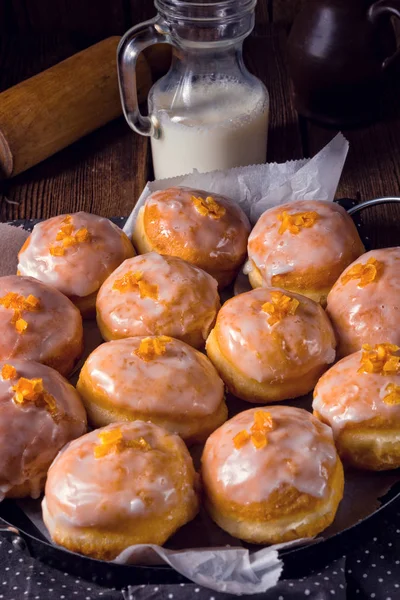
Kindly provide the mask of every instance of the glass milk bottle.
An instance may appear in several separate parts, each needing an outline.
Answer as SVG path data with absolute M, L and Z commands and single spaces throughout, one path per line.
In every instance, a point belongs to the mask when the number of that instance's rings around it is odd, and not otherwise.
M 122 38 L 118 51 L 118 66 L 121 97 L 126 120 L 133 130 L 143 135 L 150 136 L 155 178 L 159 179 L 189 173 L 194 169 L 203 172 L 265 162 L 269 111 L 269 96 L 266 88 L 260 80 L 249 73 L 243 62 L 242 47 L 244 39 L 253 29 L 256 0 L 191 1 L 171 0 L 154 0 L 159 13 L 154 19 L 133 28 Z M 145 48 L 156 43 L 170 43 L 173 47 L 173 60 L 169 72 L 152 86 L 148 100 L 148 117 L 140 113 L 137 101 L 135 67 L 138 55 Z

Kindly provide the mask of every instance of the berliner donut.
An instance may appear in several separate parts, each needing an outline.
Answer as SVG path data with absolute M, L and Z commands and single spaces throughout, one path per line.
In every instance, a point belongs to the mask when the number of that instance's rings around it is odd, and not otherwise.
M 82 319 L 79 311 L 69 299 L 53 287 L 48 286 L 33 278 L 13 275 L 0 277 L 0 360 L 10 360 L 14 358 L 19 358 L 36 361 L 52 367 L 64 375 L 68 375 L 71 371 L 83 352 L 83 336 Z
M 115 424 L 91 432 L 72 443 L 55 459 L 49 471 L 42 505 L 44 522 L 54 542 L 70 550 L 99 559 L 112 560 L 126 548 L 135 544 L 163 544 L 176 530 L 195 517 L 198 511 L 197 478 L 191 457 L 183 441 L 178 437 L 151 423 L 136 421 L 131 423 Z
M 223 529 L 235 537 L 257 544 L 273 544 L 316 535 L 331 524 L 343 495 L 344 479 L 342 465 L 335 448 L 331 430 L 303 409 L 284 406 L 273 406 L 265 409 L 252 409 L 238 414 L 215 431 L 207 440 L 201 460 L 201 473 L 205 496 L 205 506 L 212 519 Z
M 400 247 L 396 247 L 370 251 L 365 254 L 347 268 L 339 278 L 333 287 L 328 297 L 327 312 L 332 322 L 337 335 L 338 345 L 338 357 L 342 357 L 360 350 L 363 344 L 372 345 L 381 340 L 400 346 Z
M 94 316 L 96 296 L 99 288 L 108 276 L 126 259 L 135 255 L 131 242 L 121 229 L 106 218 L 83 212 L 57 216 L 36 224 L 19 253 L 18 274 L 30 276 L 56 288 L 71 299 L 85 317 Z
M 245 259 L 247 251 L 247 241 L 250 230 L 250 225 L 246 215 L 236 203 L 225 197 L 186 187 L 174 187 L 152 193 L 138 213 L 133 235 L 133 241 L 140 254 L 152 251 L 165 255 L 175 256 L 185 260 L 203 269 L 216 279 L 221 289 L 231 283 Z
M 227 409 L 224 399 L 224 385 L 215 369 L 206 356 L 183 342 L 166 336 L 128 338 L 109 342 L 101 345 L 89 356 L 81 371 L 77 387 L 86 407 L 90 422 L 97 428 L 114 422 L 133 421 L 139 419 L 152 422 L 163 427 L 169 431 L 180 435 L 187 443 L 204 442 L 210 433 L 223 423 L 227 417 Z
M 400 360 L 399 347 L 391 344 L 384 343 L 373 346 L 364 345 L 362 350 L 343 358 L 321 377 L 314 391 L 313 407 L 315 416 L 332 427 L 337 449 L 343 461 L 361 469 L 376 470 L 394 469 L 400 467 Z
M 167 335 L 181 340 L 196 348 L 204 345 L 207 336 L 213 325 L 220 306 L 216 280 L 200 269 L 178 258 L 160 255 L 156 253 L 149 253 L 126 260 L 105 282 L 100 289 L 97 300 L 97 323 L 105 341 L 129 337 L 159 335 Z
M 232 298 L 225 303 L 219 312 L 215 326 L 207 340 L 206 348 L 207 354 L 231 392 L 246 401 L 256 403 L 266 403 L 298 397 L 312 390 L 320 376 L 335 359 L 335 339 L 331 324 L 321 306 L 309 298 L 281 290 L 269 288 L 259 288 Z
M 57 371 L 33 361 L 12 359 L 0 362 L 0 500 L 7 498 L 38 497 L 43 490 L 48 468 L 57 454 L 66 443 L 86 433 L 86 414 L 78 393 Z
M 325 305 L 328 293 L 343 270 L 365 251 L 355 226 L 351 218 L 341 206 L 332 202 L 305 200 L 292 202 L 269 209 L 262 215 L 249 236 L 248 247 L 249 262 L 246 267 L 252 287 L 269 286 L 277 287 L 299 293 Z

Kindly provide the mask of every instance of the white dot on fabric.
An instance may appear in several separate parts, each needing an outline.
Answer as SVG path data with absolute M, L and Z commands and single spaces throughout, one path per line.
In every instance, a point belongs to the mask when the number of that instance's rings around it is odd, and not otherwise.
M 380 558 L 383 559 L 386 557 L 383 555 L 381 555 Z
M 21 559 L 20 557 L 19 562 L 22 563 L 23 561 L 22 557 Z
M 325 575 L 324 580 L 328 581 L 329 579 L 330 578 L 326 576 Z
M 154 590 L 154 592 L 158 592 L 159 591 L 159 587 L 155 587 Z
M 212 596 L 208 599 L 211 600 L 215 600 L 215 598 L 216 597 Z
M 388 570 L 387 573 L 389 575 L 391 575 L 391 571 Z
M 377 565 L 373 563 L 372 562 L 371 567 L 375 568 L 376 566 Z
M 331 595 L 335 595 L 335 591 L 334 590 L 330 590 Z
M 395 583 L 394 586 L 395 588 L 399 588 L 400 586 L 399 584 Z
M 16 590 L 19 588 L 17 586 L 12 586 L 14 587 L 11 589 Z
M 352 572 L 352 570 L 350 569 L 348 569 L 348 573 L 351 574 Z
M 168 594 L 168 598 L 171 599 L 174 597 L 173 594 Z
M 335 571 L 332 572 L 334 573 L 332 574 L 337 575 L 337 572 Z
M 49 588 L 49 590 L 47 591 L 52 592 L 53 590 L 53 588 Z
M 12 550 L 11 549 L 7 551 L 9 552 L 7 553 L 12 554 Z
M 184 587 L 185 584 L 184 583 L 180 583 L 180 587 Z
M 6 567 L 5 569 L 6 571 L 10 570 L 10 567 Z
M 37 582 L 37 586 L 38 584 L 40 587 L 41 583 L 42 582 Z
M 65 599 L 65 595 L 61 595 L 60 598 L 60 600 L 64 600 Z
M 390 547 L 392 546 L 392 545 L 391 541 L 390 543 L 387 544 L 389 548 Z
M 363 574 L 363 578 L 367 578 L 368 575 L 367 574 Z
M 398 564 L 396 565 L 400 564 L 400 561 L 398 560 L 394 562 L 396 563 L 394 564 Z
M 356 562 L 358 563 L 361 563 L 361 560 L 359 559 L 358 558 Z
M 294 583 L 289 583 L 288 585 L 291 587 L 295 586 L 294 585 Z
M 377 541 L 377 537 L 374 537 L 373 540 L 375 543 Z
M 314 582 L 315 585 L 318 586 L 321 584 L 318 582 Z
M 344 585 L 343 584 L 339 584 L 339 588 L 344 589 Z
M 76 585 L 77 584 L 80 584 L 80 580 L 75 580 Z
M 386 600 L 392 600 L 391 597 L 387 597 Z
M 379 577 L 378 582 L 382 583 L 384 581 L 382 580 L 384 579 L 380 578 Z
M 370 596 L 371 599 L 375 598 L 376 596 L 375 592 L 374 594 L 373 592 Z
M 279 600 L 284 600 L 283 596 L 279 596 L 278 599 Z
M 201 592 L 200 591 L 200 588 L 195 588 L 194 592 L 195 591 L 197 593 Z
M 308 596 L 310 595 L 310 590 L 308 589 L 307 588 L 304 592 L 305 595 Z

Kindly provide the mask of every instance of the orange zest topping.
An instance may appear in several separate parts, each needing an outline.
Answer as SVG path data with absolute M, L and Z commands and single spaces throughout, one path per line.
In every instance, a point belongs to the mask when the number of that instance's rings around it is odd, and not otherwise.
M 386 386 L 385 392 L 387 392 L 387 394 L 383 399 L 384 402 L 389 405 L 395 405 L 400 404 L 400 386 L 399 386 L 395 384 L 391 383 Z
M 1 376 L 3 380 L 9 380 L 14 379 L 17 377 L 17 373 L 16 369 L 12 365 L 6 364 L 2 366 L 1 375 Z
M 100 444 L 96 445 L 94 449 L 94 454 L 95 458 L 100 458 L 110 453 L 117 453 L 122 451 L 127 448 L 132 448 L 143 451 L 148 451 L 152 449 L 150 445 L 142 436 L 135 440 L 125 440 L 120 429 L 118 428 L 108 431 L 99 432 L 98 436 L 100 440 Z
M 214 219 L 219 219 L 225 215 L 226 211 L 225 207 L 217 203 L 213 197 L 209 196 L 204 199 L 200 197 L 191 196 L 191 199 L 197 212 L 203 216 L 209 216 Z
M 278 215 L 278 219 L 281 223 L 278 233 L 283 234 L 287 229 L 293 234 L 298 234 L 302 228 L 311 228 L 319 218 L 318 212 L 313 211 L 305 212 L 301 212 L 290 214 L 286 211 L 284 211 Z
M 365 264 L 358 263 L 351 267 L 350 270 L 341 277 L 341 283 L 345 284 L 353 279 L 359 279 L 358 286 L 359 288 L 363 288 L 370 283 L 376 281 L 379 275 L 382 270 L 383 264 L 371 256 Z
M 264 448 L 268 444 L 267 433 L 269 431 L 273 428 L 273 421 L 270 413 L 262 410 L 256 410 L 254 414 L 254 421 L 249 433 L 245 430 L 240 431 L 233 437 L 233 442 L 236 449 L 241 449 L 250 439 L 256 450 Z
M 300 303 L 297 299 L 290 297 L 279 291 L 273 291 L 271 294 L 271 301 L 263 304 L 261 308 L 265 312 L 271 316 L 268 319 L 268 324 L 271 326 L 279 322 L 288 315 L 294 315 Z
M 22 334 L 26 331 L 28 324 L 26 320 L 22 318 L 22 311 L 33 312 L 40 310 L 40 300 L 31 294 L 27 298 L 15 292 L 9 292 L 0 299 L 0 305 L 4 306 L 5 308 L 13 310 L 13 315 L 10 322 L 15 326 L 16 331 L 20 334 Z
M 233 441 L 234 445 L 236 449 L 240 449 L 242 447 L 249 441 L 250 437 L 249 433 L 245 430 L 241 430 L 243 431 L 240 431 L 234 436 Z
M 138 349 L 133 352 L 141 359 L 148 362 L 159 356 L 163 355 L 165 352 L 167 343 L 171 341 L 171 337 L 166 336 L 153 337 L 155 338 L 147 337 L 142 339 L 139 345 Z
M 12 401 L 17 405 L 23 405 L 31 403 L 35 404 L 38 407 L 43 407 L 50 413 L 52 417 L 55 417 L 57 413 L 57 408 L 55 398 L 44 389 L 42 378 L 30 379 L 20 377 L 16 385 L 11 388 L 15 393 Z
M 56 245 L 50 246 L 49 251 L 52 256 L 63 256 L 65 253 L 65 249 L 74 245 L 85 242 L 90 241 L 91 235 L 86 227 L 80 228 L 74 234 L 74 228 L 71 215 L 67 215 L 63 220 L 60 228 L 56 235 L 56 242 L 62 242 L 62 244 L 58 246 Z
M 148 297 L 157 300 L 158 298 L 158 286 L 147 282 L 143 278 L 143 274 L 140 272 L 131 273 L 133 272 L 128 272 L 121 278 L 116 280 L 113 285 L 113 289 L 119 290 L 121 292 L 134 291 L 139 290 L 140 297 L 143 298 Z
M 360 367 L 358 370 L 358 374 L 367 373 L 372 373 L 384 375 L 397 375 L 400 371 L 400 357 L 395 355 L 395 354 L 400 348 L 394 344 L 385 343 L 381 344 L 378 344 L 373 347 L 367 344 L 362 345 L 363 352 L 361 356 Z

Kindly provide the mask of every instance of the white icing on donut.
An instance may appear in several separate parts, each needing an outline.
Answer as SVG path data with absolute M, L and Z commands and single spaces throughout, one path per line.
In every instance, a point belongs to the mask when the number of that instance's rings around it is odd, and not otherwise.
M 45 363 L 51 361 L 52 357 L 64 352 L 66 348 L 73 345 L 78 347 L 83 335 L 81 314 L 72 302 L 56 289 L 45 285 L 37 280 L 30 277 L 22 277 L 14 275 L 0 278 L 0 299 L 10 292 L 18 293 L 26 298 L 31 294 L 40 301 L 40 309 L 32 312 L 22 311 L 22 316 L 28 325 L 24 333 L 18 333 L 15 326 L 12 322 L 13 310 L 0 304 L 0 328 L 1 332 L 0 359 L 19 358 L 27 359 Z
M 128 423 L 116 424 L 91 432 L 70 444 L 56 459 L 50 468 L 42 507 L 45 522 L 49 529 L 57 528 L 57 524 L 78 527 L 110 527 L 116 522 L 135 517 L 147 516 L 154 513 L 159 517 L 176 508 L 182 503 L 194 503 L 196 496 L 193 486 L 195 474 L 191 457 L 182 440 L 178 437 L 153 424 L 139 421 Z M 100 443 L 98 433 L 115 429 L 122 431 L 124 440 L 136 440 L 141 437 L 152 447 L 147 451 L 128 447 L 121 451 L 111 452 L 100 458 L 95 458 L 94 449 Z M 177 478 L 181 481 L 179 488 L 175 484 Z
M 227 198 L 200 190 L 183 187 L 177 187 L 155 192 L 147 198 L 144 208 L 145 230 L 147 221 L 151 228 L 155 228 L 163 239 L 184 248 L 195 248 L 212 258 L 237 256 L 246 251 L 246 243 L 247 235 L 250 230 L 250 224 L 245 214 L 236 203 Z M 192 197 L 199 197 L 206 199 L 209 195 L 221 206 L 224 207 L 226 212 L 218 218 L 200 214 L 196 209 Z M 151 240 L 156 244 L 158 240 Z
M 337 456 L 330 428 L 320 422 L 305 410 L 284 406 L 272 406 L 261 410 L 272 415 L 273 428 L 267 432 L 267 444 L 262 448 L 256 448 L 250 441 L 236 449 L 233 439 L 238 433 L 244 430 L 250 433 L 254 420 L 254 413 L 261 409 L 253 409 L 240 413 L 216 430 L 207 440 L 202 458 L 202 476 L 213 492 L 232 502 L 246 505 L 267 501 L 273 492 L 285 486 L 295 487 L 299 492 L 318 498 L 323 498 L 329 495 L 329 473 L 337 462 Z
M 85 378 L 89 376 L 90 384 L 96 391 L 107 395 L 113 406 L 125 409 L 129 409 L 142 413 L 191 418 L 208 416 L 217 410 L 223 398 L 224 386 L 215 369 L 207 357 L 183 342 L 171 338 L 165 345 L 165 352 L 149 360 L 143 360 L 134 352 L 139 348 L 142 337 L 137 337 L 108 342 L 98 347 L 89 357 L 85 366 Z
M 35 362 L 14 359 L 0 362 L 0 500 L 2 500 L 7 492 L 15 486 L 29 482 L 31 496 L 35 498 L 39 496 L 47 470 L 58 452 L 67 442 L 84 434 L 86 430 L 86 414 L 79 396 L 74 388 L 55 370 Z M 32 402 L 19 406 L 12 401 L 15 393 L 12 389 L 21 377 L 29 379 L 42 378 L 44 389 L 53 396 L 56 402 L 58 419 L 54 419 L 44 407 L 37 406 Z M 1 376 L 2 367 L 8 363 L 16 369 L 17 377 L 4 380 Z
M 342 359 L 321 377 L 314 391 L 313 409 L 319 413 L 325 422 L 331 426 L 337 436 L 343 429 L 352 424 L 365 423 L 377 417 L 385 420 L 388 426 L 391 422 L 400 423 L 400 403 L 391 405 L 384 402 L 384 397 L 388 395 L 387 387 L 390 383 L 400 387 L 400 375 L 382 375 L 378 373 L 358 373 L 362 352 L 360 351 Z
M 300 303 L 294 315 L 287 315 L 278 323 L 271 325 L 267 322 L 269 315 L 262 310 L 262 306 L 271 299 L 272 288 L 259 288 L 230 299 L 223 306 L 218 314 L 215 330 L 219 347 L 226 358 L 243 373 L 261 383 L 268 381 L 275 382 L 300 377 L 317 366 L 332 363 L 335 358 L 335 338 L 329 321 L 320 305 L 305 297 L 282 290 L 285 295 L 297 299 Z
M 332 321 L 337 332 L 340 344 L 346 354 L 359 350 L 363 344 L 374 344 L 384 342 L 390 342 L 400 346 L 400 247 L 396 247 L 369 251 L 349 266 L 335 284 L 328 296 L 327 303 L 327 312 Z M 352 279 L 344 283 L 342 279 L 355 264 L 366 264 L 370 258 L 374 258 L 383 264 L 382 272 L 378 274 L 377 278 L 363 287 L 359 287 L 360 279 Z
M 350 217 L 340 205 L 330 202 L 305 200 L 293 202 L 269 209 L 262 215 L 251 232 L 248 242 L 248 254 L 259 270 L 266 285 L 273 286 L 273 277 L 293 271 L 300 271 L 312 268 L 323 271 L 329 265 L 340 262 L 344 254 L 351 249 L 355 252 L 355 256 L 359 255 L 358 248 L 361 243 L 354 225 Z M 311 228 L 304 228 L 294 235 L 288 229 L 282 233 L 278 233 L 282 223 L 277 218 L 284 211 L 292 215 L 301 212 L 315 212 L 320 216 Z
M 180 259 L 153 253 L 148 253 L 127 260 L 108 278 L 99 291 L 96 306 L 103 322 L 116 336 L 123 337 L 154 335 L 168 335 L 179 338 L 189 332 L 196 330 L 201 331 L 205 340 L 214 321 L 219 305 L 219 298 L 215 279 L 200 269 Z M 114 288 L 115 282 L 130 273 L 142 273 L 144 282 L 158 286 L 156 297 L 141 297 L 139 289 L 123 291 Z
M 28 245 L 19 252 L 19 259 L 18 272 L 22 275 L 32 276 L 47 284 L 55 287 L 69 297 L 74 296 L 84 297 L 96 291 L 104 281 L 121 263 L 127 256 L 122 231 L 108 219 L 84 212 L 71 214 L 71 223 L 75 231 L 86 227 L 91 237 L 90 241 L 74 244 L 66 248 L 64 256 L 53 256 L 50 252 L 50 247 L 57 245 L 61 246 L 61 242 L 56 242 L 56 237 L 67 215 L 60 215 L 36 224 L 28 240 Z

